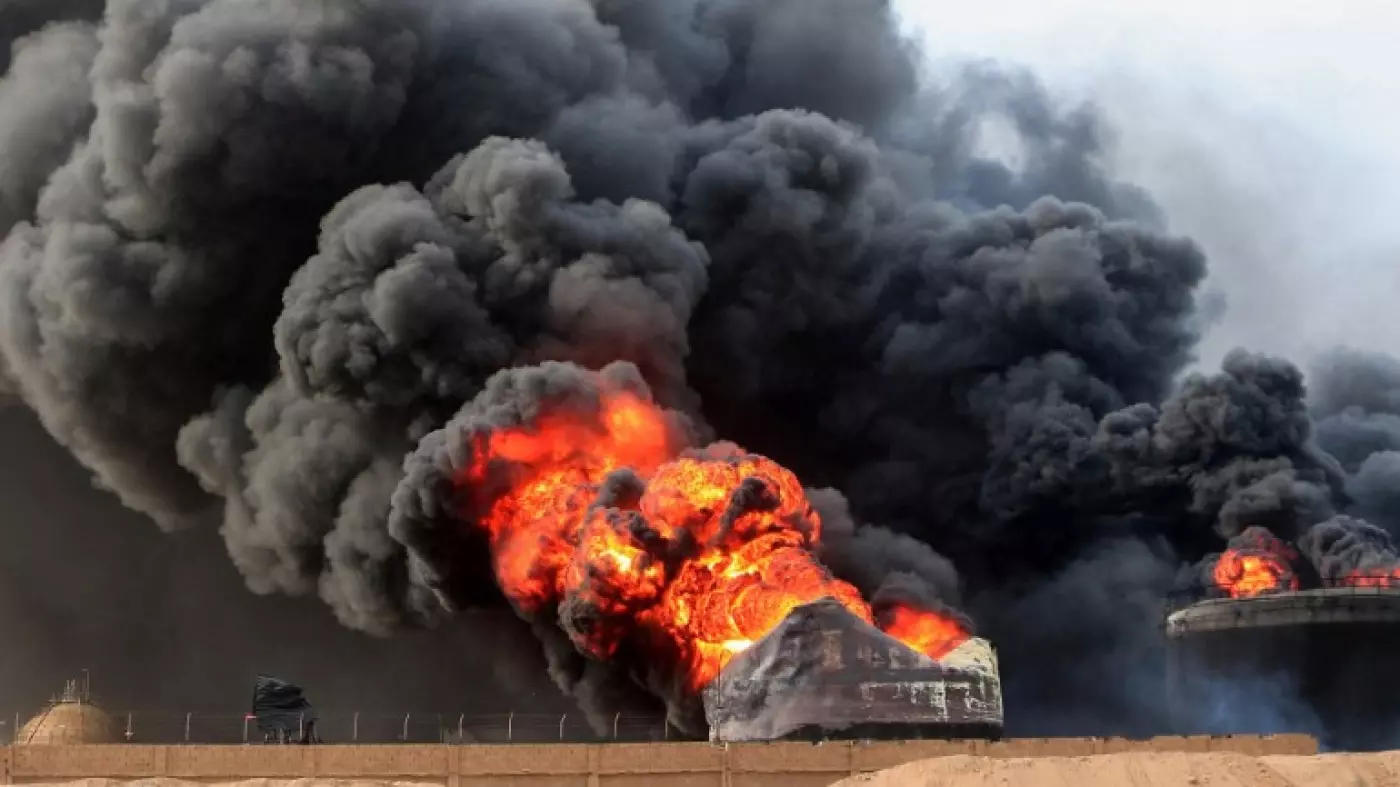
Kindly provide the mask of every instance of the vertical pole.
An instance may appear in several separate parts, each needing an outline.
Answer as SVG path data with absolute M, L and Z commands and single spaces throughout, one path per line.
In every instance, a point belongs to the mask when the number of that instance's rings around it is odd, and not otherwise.
M 299 737 L 304 739 L 305 735 L 305 726 L 304 711 L 299 716 Z
M 191 738 L 191 721 L 192 713 L 186 713 L 184 737 L 185 742 L 189 742 Z
M 355 712 L 353 715 L 352 726 L 352 742 L 358 742 L 358 728 L 359 712 Z
M 613 730 L 613 736 L 615 740 L 618 738 L 618 729 L 620 718 L 620 712 L 615 715 Z
M 559 725 L 559 740 L 562 741 L 564 740 L 564 730 L 565 722 L 567 718 L 567 714 L 562 714 Z
M 243 720 L 242 735 L 243 744 L 248 744 L 248 725 L 249 717 L 246 713 Z
M 508 718 L 508 724 L 507 733 L 508 741 L 513 741 L 513 720 L 514 712 L 511 712 Z
M 465 713 L 459 715 L 458 732 L 458 744 L 464 743 L 464 721 Z
M 404 719 L 401 740 L 406 742 L 408 739 L 408 729 L 411 713 L 406 714 Z
M 133 721 L 133 717 L 131 712 L 128 712 L 126 719 L 126 726 L 125 737 L 128 742 L 132 740 L 134 736 Z

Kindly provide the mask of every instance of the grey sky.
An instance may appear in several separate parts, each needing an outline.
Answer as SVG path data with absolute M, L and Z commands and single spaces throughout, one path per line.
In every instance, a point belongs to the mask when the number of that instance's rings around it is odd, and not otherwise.
M 1056 92 L 1093 100 L 1105 110 L 1119 134 L 1114 161 L 1122 172 L 1149 189 L 1168 212 L 1174 229 L 1197 238 L 1212 256 L 1212 287 L 1227 295 L 1228 310 L 1201 348 L 1203 363 L 1214 367 L 1229 348 L 1240 344 L 1306 361 L 1313 352 L 1337 343 L 1400 353 L 1400 322 L 1388 313 L 1400 290 L 1400 101 L 1400 4 L 1384 0 L 1261 3 L 1250 0 L 1003 0 L 957 9 L 920 0 L 901 0 L 906 22 L 921 29 L 940 58 L 987 57 L 1031 66 Z

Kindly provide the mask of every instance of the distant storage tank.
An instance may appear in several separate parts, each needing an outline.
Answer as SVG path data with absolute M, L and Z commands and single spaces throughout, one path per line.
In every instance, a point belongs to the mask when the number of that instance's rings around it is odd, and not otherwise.
M 70 681 L 62 694 L 22 726 L 16 733 L 15 745 L 49 745 L 117 743 L 122 741 L 122 727 L 109 715 L 90 702 L 85 692 L 79 692 L 76 681 Z
M 1201 732 L 1204 723 L 1213 732 L 1315 732 L 1330 749 L 1367 750 L 1395 747 L 1400 729 L 1400 693 L 1394 676 L 1400 661 L 1400 590 L 1386 588 L 1332 587 L 1320 589 L 1272 593 L 1244 598 L 1207 599 L 1173 612 L 1167 617 L 1169 702 L 1181 732 Z
M 986 640 L 970 637 L 938 662 L 918 652 L 848 612 L 839 602 L 827 598 L 795 609 L 774 630 L 732 660 L 702 694 L 712 740 L 728 742 L 777 739 L 1000 738 L 1003 725 L 1002 702 L 995 654 Z

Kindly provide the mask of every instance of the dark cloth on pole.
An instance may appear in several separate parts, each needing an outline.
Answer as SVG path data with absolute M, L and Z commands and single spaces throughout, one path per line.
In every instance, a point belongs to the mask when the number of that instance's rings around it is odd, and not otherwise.
M 301 687 L 271 676 L 259 675 L 255 686 L 252 711 L 259 730 L 264 733 L 283 733 L 289 736 L 301 736 L 315 720 L 315 712 L 310 703 L 304 696 Z

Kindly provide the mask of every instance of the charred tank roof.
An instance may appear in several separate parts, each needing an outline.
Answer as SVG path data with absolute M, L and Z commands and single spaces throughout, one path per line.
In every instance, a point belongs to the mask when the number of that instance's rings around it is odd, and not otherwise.
M 1186 636 L 1193 633 L 1230 629 L 1346 623 L 1400 623 L 1400 589 L 1381 587 L 1330 587 L 1316 589 L 1276 592 L 1243 598 L 1220 598 L 1203 600 L 1169 614 L 1166 621 L 1167 632 L 1170 637 Z
M 796 608 L 777 628 L 732 660 L 702 694 L 712 739 L 725 741 L 766 740 L 793 737 L 998 737 L 1002 727 L 1002 701 L 995 653 L 987 641 L 972 636 L 938 662 L 911 648 L 855 616 L 834 599 L 825 599 Z

